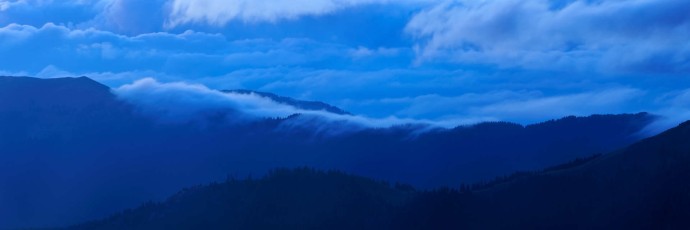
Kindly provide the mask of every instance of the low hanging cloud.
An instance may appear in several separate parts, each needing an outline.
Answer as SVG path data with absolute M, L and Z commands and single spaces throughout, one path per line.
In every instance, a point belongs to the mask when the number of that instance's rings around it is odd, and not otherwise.
M 400 116 L 417 117 L 431 117 L 435 119 L 445 119 L 457 117 L 479 121 L 496 120 L 515 122 L 523 124 L 538 123 L 546 120 L 559 118 L 572 115 L 579 116 L 587 116 L 593 114 L 610 114 L 640 112 L 637 107 L 631 106 L 645 98 L 646 92 L 642 90 L 628 87 L 614 87 L 575 93 L 551 95 L 537 90 L 519 91 L 504 90 L 481 93 L 468 93 L 456 96 L 444 96 L 436 94 L 423 95 L 415 97 L 393 98 L 387 98 L 369 102 L 372 107 L 384 107 L 395 103 L 404 107 L 393 114 Z
M 316 133 L 336 134 L 370 128 L 388 128 L 396 126 L 409 126 L 421 131 L 437 128 L 452 128 L 462 125 L 470 125 L 485 121 L 502 121 L 521 120 L 533 123 L 572 115 L 583 116 L 595 114 L 640 112 L 625 106 L 644 97 L 646 92 L 632 88 L 615 88 L 597 91 L 556 96 L 544 96 L 537 92 L 494 92 L 484 95 L 475 94 L 449 98 L 431 95 L 415 98 L 385 99 L 383 103 L 412 103 L 410 110 L 428 100 L 443 101 L 431 106 L 458 107 L 462 110 L 452 111 L 458 116 L 433 119 L 407 119 L 391 116 L 384 118 L 374 118 L 358 115 L 338 114 L 322 110 L 308 110 L 281 103 L 255 93 L 246 93 L 224 92 L 211 89 L 203 85 L 180 82 L 162 83 L 152 78 L 145 78 L 112 90 L 121 99 L 134 105 L 144 114 L 160 120 L 165 123 L 186 123 L 205 119 L 209 116 L 223 115 L 224 120 L 231 123 L 253 121 L 269 118 L 285 118 L 298 114 L 280 125 L 285 129 L 308 129 Z M 690 89 L 671 93 L 658 98 L 653 98 L 658 107 L 648 112 L 661 117 L 640 132 L 646 136 L 657 134 L 690 118 Z M 424 111 L 431 111 L 435 109 L 423 108 Z
M 470 111 L 475 114 L 480 114 L 509 115 L 512 119 L 523 120 L 531 120 L 534 122 L 539 122 L 545 120 L 573 115 L 580 116 L 587 116 L 593 114 L 609 113 L 607 114 L 624 113 L 631 110 L 627 106 L 643 96 L 644 92 L 638 89 L 626 88 L 612 88 L 607 90 L 564 95 L 539 97 L 520 100 L 512 100 L 509 98 L 495 104 L 487 105 Z
M 450 1 L 422 11 L 413 17 L 407 25 L 406 32 L 418 40 L 417 48 L 419 62 L 446 60 L 453 62 L 496 65 L 504 67 L 521 67 L 535 69 L 556 69 L 648 73 L 690 73 L 690 16 L 690 0 L 631 0 L 627 1 L 607 0 L 599 1 L 577 0 L 567 1 L 535 0 L 531 1 Z
M 143 114 L 158 118 L 163 122 L 173 122 L 173 123 L 194 121 L 208 115 L 225 114 L 226 121 L 235 122 L 268 118 L 285 118 L 292 115 L 299 114 L 298 119 L 292 121 L 285 126 L 295 126 L 306 125 L 320 127 L 326 126 L 330 127 L 363 128 L 385 128 L 402 125 L 416 125 L 427 128 L 436 127 L 451 128 L 461 124 L 460 120 L 448 121 L 439 121 L 404 119 L 393 117 L 382 118 L 378 119 L 361 116 L 333 113 L 323 110 L 310 110 L 300 109 L 290 105 L 277 102 L 267 97 L 252 93 L 248 94 L 218 91 L 199 84 L 190 84 L 181 82 L 161 83 L 152 78 L 145 78 L 123 86 L 113 89 L 113 91 L 119 98 L 136 106 Z
M 196 84 L 189 84 L 180 82 L 170 83 L 161 83 L 151 78 L 146 78 L 130 84 L 114 89 L 114 91 L 120 98 L 138 105 L 141 110 L 146 114 L 158 116 L 165 121 L 182 121 L 189 120 L 208 112 L 224 111 L 233 112 L 241 112 L 252 117 L 286 117 L 299 111 L 293 107 L 277 103 L 269 99 L 252 94 L 222 93 L 224 92 L 212 90 L 202 85 Z
M 655 100 L 661 107 L 656 111 L 653 112 L 661 117 L 641 131 L 641 134 L 649 136 L 654 135 L 673 127 L 683 122 L 690 120 L 690 87 L 689 89 L 681 90 L 667 93 L 667 94 L 660 97 Z

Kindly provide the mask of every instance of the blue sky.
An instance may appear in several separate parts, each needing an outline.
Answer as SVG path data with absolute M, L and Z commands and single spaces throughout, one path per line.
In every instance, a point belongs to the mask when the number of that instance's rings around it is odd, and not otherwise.
M 324 101 L 363 116 L 437 120 L 504 120 L 529 123 L 571 115 L 649 111 L 669 117 L 671 123 L 690 118 L 690 13 L 690 0 L 535 0 L 530 1 L 334 0 L 94 0 L 0 0 L 0 74 L 44 77 L 87 76 L 115 88 L 149 77 L 161 82 L 182 82 L 205 85 L 213 89 L 249 89 L 270 92 L 299 99 Z

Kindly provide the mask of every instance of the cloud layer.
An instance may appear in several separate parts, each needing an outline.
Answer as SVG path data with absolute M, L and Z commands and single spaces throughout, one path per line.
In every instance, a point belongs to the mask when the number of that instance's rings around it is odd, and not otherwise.
M 392 116 L 413 120 L 460 121 L 496 119 L 527 123 L 576 114 L 657 111 L 670 107 L 664 114 L 681 113 L 689 105 L 669 102 L 671 95 L 688 89 L 689 27 L 687 0 L 629 0 L 444 1 L 334 0 L 300 1 L 268 1 L 108 0 L 53 1 L 49 0 L 0 0 L 0 73 L 4 75 L 25 75 L 43 77 L 88 76 L 115 88 L 145 77 L 153 77 L 162 82 L 187 82 L 206 85 L 215 89 L 247 89 L 269 92 L 304 100 L 320 100 L 366 117 L 381 118 Z
M 482 95 L 469 94 L 454 98 L 444 98 L 437 95 L 431 95 L 414 98 L 392 99 L 383 99 L 384 103 L 407 103 L 411 99 L 413 105 L 405 112 L 423 112 L 436 111 L 436 107 L 457 108 L 457 110 L 446 113 L 459 115 L 431 120 L 419 119 L 403 119 L 393 116 L 385 118 L 374 118 L 358 115 L 345 115 L 332 113 L 324 110 L 307 110 L 274 101 L 270 98 L 255 94 L 227 93 L 211 89 L 203 85 L 180 82 L 162 83 L 152 78 L 145 78 L 112 90 L 119 98 L 134 105 L 144 114 L 165 122 L 180 123 L 203 122 L 210 117 L 217 119 L 219 115 L 228 124 L 248 122 L 269 118 L 286 118 L 292 115 L 300 115 L 287 120 L 281 127 L 289 129 L 310 127 L 316 131 L 330 134 L 348 132 L 368 128 L 388 128 L 396 126 L 412 125 L 425 130 L 431 128 L 452 128 L 462 125 L 469 125 L 484 121 L 507 120 L 523 120 L 535 123 L 550 119 L 573 115 L 584 116 L 600 113 L 624 113 L 632 111 L 626 105 L 644 98 L 645 92 L 638 89 L 622 88 L 593 92 L 554 96 L 544 96 L 536 92 L 498 92 Z M 641 132 L 645 135 L 654 135 L 690 118 L 690 89 L 674 92 L 653 99 L 658 107 L 652 113 L 662 117 Z
M 233 20 L 237 20 L 250 23 L 255 22 L 275 22 L 281 20 L 289 20 L 307 16 L 317 16 L 331 13 L 340 10 L 363 5 L 391 3 L 395 1 L 385 0 L 283 0 L 265 1 L 243 0 L 172 0 L 170 3 L 170 13 L 167 25 L 169 27 L 174 27 L 181 24 L 192 23 L 207 23 L 216 26 L 222 26 Z M 419 0 L 412 0 L 401 4 L 409 4 L 419 2 L 426 2 Z
M 146 114 L 154 116 L 168 122 L 181 122 L 201 118 L 205 115 L 214 114 L 218 112 L 228 112 L 234 115 L 238 112 L 245 116 L 233 116 L 232 118 L 243 119 L 247 116 L 265 118 L 285 117 L 299 112 L 296 108 L 278 103 L 266 98 L 253 94 L 224 93 L 219 91 L 212 90 L 202 85 L 196 84 L 188 84 L 180 82 L 170 83 L 161 83 L 151 78 L 146 78 L 114 89 L 114 93 L 120 98 L 136 105 Z
M 112 90 L 119 98 L 136 106 L 140 112 L 158 119 L 163 122 L 184 123 L 189 122 L 202 121 L 210 116 L 222 115 L 225 120 L 230 123 L 245 122 L 258 119 L 275 118 L 286 118 L 292 115 L 299 115 L 299 117 L 289 120 L 286 126 L 294 126 L 305 125 L 318 127 L 323 125 L 335 129 L 339 127 L 348 129 L 367 128 L 385 128 L 402 125 L 419 125 L 425 127 L 436 127 L 451 128 L 462 124 L 460 120 L 450 121 L 439 121 L 404 119 L 392 117 L 377 119 L 354 115 L 335 114 L 324 110 L 310 110 L 300 109 L 290 105 L 277 102 L 267 97 L 252 93 L 248 94 L 216 91 L 199 84 L 191 84 L 182 82 L 162 83 L 152 78 L 145 78 Z
M 537 0 L 533 1 L 466 1 L 441 4 L 421 12 L 413 17 L 407 25 L 406 32 L 421 40 L 419 51 L 421 61 L 432 59 L 448 59 L 455 62 L 468 63 L 493 64 L 504 67 L 516 67 L 558 69 L 590 69 L 610 71 L 651 72 L 677 72 L 690 73 L 690 17 L 687 13 L 690 8 L 690 2 L 682 0 L 651 1 L 647 0 L 615 1 L 567 1 L 561 5 L 554 4 L 560 1 Z
M 229 40 L 223 34 L 196 32 L 188 30 L 180 33 L 149 33 L 132 36 L 123 35 L 107 31 L 94 29 L 74 29 L 59 25 L 48 23 L 39 27 L 27 25 L 11 24 L 0 28 L 0 59 L 4 60 L 0 67 L 5 71 L 37 73 L 49 66 L 78 73 L 141 71 L 154 71 L 160 74 L 182 76 L 186 78 L 195 78 L 224 75 L 239 69 L 248 69 L 298 66 L 302 68 L 318 68 L 330 65 L 334 68 L 346 68 L 346 66 L 357 65 L 362 68 L 359 62 L 377 60 L 383 62 L 392 59 L 389 52 L 368 52 L 365 58 L 360 54 L 347 54 L 352 48 L 338 44 L 321 42 L 306 38 L 254 39 Z

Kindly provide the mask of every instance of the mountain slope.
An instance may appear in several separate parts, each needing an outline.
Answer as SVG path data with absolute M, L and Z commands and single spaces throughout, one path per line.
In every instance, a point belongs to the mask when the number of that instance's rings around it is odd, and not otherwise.
M 150 203 L 139 208 L 121 213 L 105 219 L 71 227 L 70 229 L 270 229 L 276 228 L 299 229 L 556 229 L 687 229 L 690 225 L 690 167 L 690 121 L 658 136 L 641 141 L 622 150 L 578 164 L 521 177 L 479 189 L 462 191 L 446 189 L 418 192 L 406 186 L 390 186 L 362 178 L 336 173 L 324 173 L 305 169 L 290 171 L 279 171 L 259 180 L 229 180 L 224 183 L 198 187 L 181 192 L 162 203 Z
M 49 101 L 51 106 L 63 106 L 76 108 L 80 108 L 91 106 L 113 98 L 108 87 L 86 77 L 70 78 L 41 79 L 26 77 L 12 77 L 0 76 L 0 111 L 8 111 L 14 109 L 24 108 L 30 106 L 46 105 Z
M 296 108 L 306 110 L 321 110 L 329 112 L 336 114 L 345 115 L 349 115 L 350 113 L 337 107 L 322 102 L 314 101 L 307 101 L 297 100 L 292 98 L 280 96 L 270 93 L 262 92 L 247 90 L 223 90 L 222 92 L 228 93 L 249 94 L 254 94 L 271 99 L 272 100 L 279 103 L 290 105 Z
M 238 180 L 230 179 L 223 183 L 218 183 L 186 189 L 169 198 L 163 203 L 149 203 L 137 209 L 129 210 L 106 219 L 72 227 L 72 229 L 383 229 L 391 227 L 389 221 L 396 210 L 413 192 L 390 186 L 381 182 L 337 172 L 320 172 L 305 168 L 293 170 L 277 170 L 258 180 Z
M 108 87 L 85 77 L 72 78 L 41 79 L 25 77 L 0 77 L 0 128 L 0 146 L 7 150 L 0 157 L 13 153 L 12 149 L 26 146 L 25 150 L 33 153 L 50 151 L 50 148 L 42 149 L 36 149 L 38 143 L 54 143 L 69 139 L 90 138 L 102 136 L 100 132 L 106 130 L 110 132 L 121 129 L 131 122 L 129 114 L 131 107 L 117 100 Z
M 524 126 L 507 123 L 486 123 L 470 126 L 421 132 L 414 126 L 403 126 L 380 129 L 356 129 L 336 135 L 322 135 L 333 128 L 330 123 L 316 120 L 296 124 L 294 117 L 228 124 L 211 116 L 198 118 L 209 122 L 169 123 L 159 122 L 156 117 L 140 113 L 136 106 L 119 100 L 108 88 L 87 78 L 42 79 L 5 77 L 0 79 L 0 166 L 0 222 L 0 228 L 57 226 L 101 217 L 148 200 L 159 200 L 186 186 L 223 179 L 226 175 L 262 175 L 272 168 L 309 166 L 319 169 L 332 169 L 383 180 L 404 182 L 423 188 L 451 186 L 485 180 L 519 170 L 534 170 L 558 163 L 622 147 L 641 138 L 635 134 L 655 118 L 645 113 L 568 118 L 534 126 Z M 339 123 L 338 129 L 348 127 Z
M 632 143 L 641 137 L 635 134 L 646 124 L 653 121 L 654 117 L 645 113 L 637 114 L 605 115 L 594 115 L 587 117 L 569 117 L 539 124 L 525 126 L 504 122 L 490 122 L 469 126 L 463 126 L 448 130 L 438 130 L 410 139 L 407 133 L 388 130 L 371 130 L 327 141 L 323 151 L 328 151 L 341 162 L 357 162 L 361 170 L 357 172 L 366 176 L 386 175 L 380 179 L 406 182 L 425 188 L 433 188 L 441 185 L 456 186 L 462 183 L 472 183 L 487 180 L 516 171 L 536 170 L 577 158 L 612 151 Z M 383 168 L 378 166 L 393 159 L 397 163 Z M 362 145 L 367 147 L 362 151 Z
M 462 226 L 474 229 L 687 229 L 690 225 L 690 186 L 687 182 L 690 178 L 690 122 L 685 122 L 679 126 L 652 138 L 643 140 L 624 149 L 592 160 L 579 166 L 522 177 L 475 192 L 470 195 L 454 194 L 450 196 L 463 199 L 450 200 L 444 205 L 461 207 L 453 211 L 459 212 L 464 211 L 472 214 L 435 221 L 460 226 L 458 220 L 462 219 Z M 434 197 L 444 197 L 449 195 L 429 193 L 415 204 L 413 210 L 423 210 Z M 412 211 L 416 215 L 424 215 L 425 211 Z M 437 217 L 427 215 L 425 219 L 433 219 Z

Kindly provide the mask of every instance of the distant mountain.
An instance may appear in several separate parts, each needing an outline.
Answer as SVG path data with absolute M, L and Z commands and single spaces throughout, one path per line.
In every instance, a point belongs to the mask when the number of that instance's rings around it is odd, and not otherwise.
M 227 174 L 239 176 L 260 175 L 273 168 L 306 166 L 327 170 L 333 169 L 377 179 L 407 183 L 424 189 L 480 182 L 515 171 L 535 170 L 577 158 L 618 149 L 642 138 L 636 134 L 655 118 L 647 113 L 565 118 L 529 126 L 501 122 L 493 122 L 447 129 L 420 130 L 415 126 L 399 126 L 382 129 L 356 129 L 336 135 L 323 135 L 333 130 L 347 128 L 347 124 L 320 122 L 318 118 L 290 117 L 229 124 L 212 116 L 200 118 L 206 123 L 160 123 L 153 117 L 142 114 L 137 107 L 120 100 L 105 86 L 87 78 L 46 79 L 2 77 L 0 83 L 0 203 L 0 228 L 57 226 L 101 217 L 148 200 L 159 200 L 186 186 L 223 179 Z M 306 108 L 330 108 L 324 105 Z
M 561 167 L 556 170 L 517 174 L 511 178 L 471 192 L 445 191 L 427 192 L 415 199 L 401 219 L 404 226 L 422 226 L 429 223 L 450 228 L 481 229 L 690 229 L 690 186 L 687 182 L 690 178 L 690 122 L 685 122 L 677 127 L 656 136 L 641 141 L 619 151 L 604 155 L 570 167 Z M 438 213 L 455 213 L 455 215 L 434 215 Z
M 621 150 L 594 159 L 580 166 L 542 173 L 506 182 L 481 191 L 472 196 L 473 205 L 467 207 L 467 211 L 472 210 L 475 216 L 466 216 L 476 222 L 470 225 L 476 228 L 493 229 L 521 228 L 528 229 L 690 229 L 690 182 L 690 166 L 690 121 L 659 135 L 641 141 Z
M 161 203 L 148 203 L 138 208 L 120 213 L 105 219 L 74 226 L 68 229 L 324 229 L 686 229 L 690 228 L 690 159 L 690 121 L 658 136 L 643 140 L 622 150 L 601 156 L 579 160 L 543 171 L 515 174 L 509 179 L 502 179 L 492 183 L 457 189 L 441 189 L 429 191 L 417 191 L 406 185 L 390 185 L 360 177 L 333 172 L 326 173 L 307 169 L 289 170 L 278 170 L 259 180 L 243 180 L 229 179 L 225 182 L 186 189 Z
M 65 139 L 86 138 L 85 140 L 102 135 L 100 132 L 111 132 L 122 129 L 130 123 L 131 108 L 124 103 L 117 100 L 108 87 L 85 77 L 73 78 L 40 79 L 27 77 L 6 77 L 0 76 L 0 148 L 4 149 L 4 153 L 0 153 L 0 158 L 12 157 L 22 151 L 37 153 L 42 152 L 50 153 L 51 149 L 42 150 L 43 144 L 60 142 Z M 26 150 L 19 150 L 25 146 Z
M 357 134 L 329 139 L 322 142 L 322 151 L 329 152 L 332 158 L 340 162 L 350 162 L 357 169 L 347 171 L 382 179 L 405 182 L 425 188 L 431 188 L 444 185 L 449 186 L 488 180 L 498 176 L 517 171 L 536 170 L 580 157 L 586 157 L 593 154 L 609 152 L 627 145 L 641 138 L 637 133 L 640 129 L 653 120 L 654 116 L 644 113 L 637 114 L 607 115 L 594 115 L 587 117 L 569 117 L 526 126 L 505 122 L 488 122 L 470 126 L 462 126 L 447 130 L 438 130 L 426 133 L 415 138 L 410 138 L 408 132 L 393 129 L 361 131 Z M 343 166 L 333 168 L 350 169 Z
M 342 115 L 351 115 L 351 113 L 334 106 L 322 102 L 314 101 L 307 101 L 297 100 L 292 98 L 280 96 L 270 93 L 262 92 L 247 90 L 223 90 L 222 92 L 228 93 L 247 94 L 254 94 L 271 99 L 272 100 L 279 103 L 290 105 L 296 108 L 306 110 L 320 110 Z
M 42 79 L 26 77 L 12 77 L 0 76 L 0 110 L 5 112 L 18 109 L 35 108 L 38 106 L 45 106 L 69 108 L 87 108 L 104 102 L 113 100 L 114 96 L 109 91 L 108 87 L 86 77 L 69 78 Z

